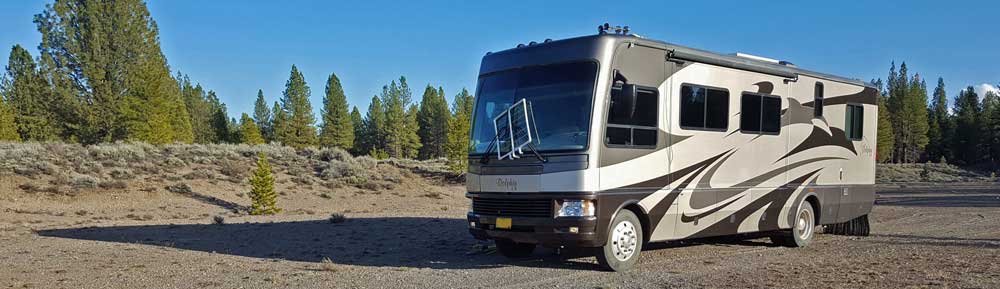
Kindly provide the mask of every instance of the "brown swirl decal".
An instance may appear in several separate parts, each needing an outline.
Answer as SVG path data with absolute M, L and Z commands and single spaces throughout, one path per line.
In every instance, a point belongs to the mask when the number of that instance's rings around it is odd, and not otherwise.
M 798 145 L 787 153 L 782 157 L 775 161 L 776 163 L 788 157 L 800 152 L 815 148 L 826 146 L 835 146 L 844 148 L 856 155 L 858 155 L 853 143 L 848 139 L 844 131 L 835 127 L 830 127 L 831 134 L 828 134 L 819 127 L 813 127 L 813 129 L 809 136 Z
M 873 105 L 877 105 L 877 99 L 878 93 L 876 89 L 870 87 L 866 87 L 860 92 L 853 94 L 824 98 L 823 103 L 824 106 L 835 105 L 840 105 L 850 103 L 856 103 Z M 812 107 L 814 103 L 813 100 L 802 104 L 803 106 Z
M 759 221 L 759 231 L 765 231 L 778 229 L 778 217 L 783 204 L 787 202 L 798 188 L 823 169 L 818 169 L 801 176 L 755 200 L 733 213 L 721 219 L 707 228 L 690 237 L 693 238 L 737 234 L 739 229 L 739 225 L 756 212 L 761 209 L 767 206 L 765 210 L 767 218 Z M 735 222 L 729 222 L 730 217 L 738 221 Z
M 758 89 L 757 93 L 771 95 L 774 89 L 774 84 L 768 81 L 763 81 L 761 82 L 756 83 L 753 85 L 758 87 Z

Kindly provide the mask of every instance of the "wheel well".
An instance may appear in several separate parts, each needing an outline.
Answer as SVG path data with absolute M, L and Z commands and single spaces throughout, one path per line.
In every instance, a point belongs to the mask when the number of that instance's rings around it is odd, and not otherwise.
M 628 210 L 634 213 L 638 217 L 642 227 L 643 237 L 643 242 L 648 242 L 651 235 L 650 221 L 648 217 L 637 203 L 633 203 L 628 205 L 623 208 L 624 210 Z
M 811 195 L 806 197 L 806 201 L 810 204 L 811 204 L 814 210 L 813 215 L 814 213 L 814 224 L 817 225 L 821 224 L 820 221 L 820 217 L 822 214 L 822 212 L 818 198 L 814 195 Z

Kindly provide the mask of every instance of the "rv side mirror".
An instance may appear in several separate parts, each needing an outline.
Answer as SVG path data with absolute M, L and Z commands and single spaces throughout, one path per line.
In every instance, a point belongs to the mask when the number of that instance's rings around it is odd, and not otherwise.
M 627 111 L 626 115 L 629 119 L 633 118 L 636 110 L 637 96 L 637 89 L 636 85 L 632 84 L 624 84 L 622 87 L 622 105 Z

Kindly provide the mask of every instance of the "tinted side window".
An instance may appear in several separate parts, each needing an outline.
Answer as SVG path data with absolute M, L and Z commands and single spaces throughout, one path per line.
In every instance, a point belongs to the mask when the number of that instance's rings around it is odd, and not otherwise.
M 741 124 L 740 129 L 743 131 L 752 132 L 756 132 L 760 131 L 761 103 L 761 96 L 752 94 L 742 94 L 741 101 L 740 122 Z
M 724 130 L 728 129 L 728 119 L 729 97 L 728 91 L 722 89 L 710 88 L 686 84 L 681 86 L 680 111 L 680 126 L 687 129 L 697 129 Z
M 771 134 L 775 134 L 780 133 L 781 123 L 781 98 L 776 96 L 751 94 L 743 94 L 741 98 L 741 131 L 748 132 L 759 132 Z
M 643 89 L 638 90 L 634 107 L 625 107 L 621 97 L 621 87 L 612 89 L 605 140 L 606 144 L 622 146 L 652 147 L 656 145 L 658 132 L 657 123 L 658 95 L 656 91 Z
M 780 120 L 781 108 L 781 99 L 777 97 L 765 96 L 762 99 L 762 112 L 761 131 L 767 133 L 779 133 L 781 126 Z
M 729 91 L 713 89 L 708 89 L 706 109 L 706 127 L 712 129 L 719 129 L 724 130 L 728 129 L 729 99 Z
M 680 126 L 696 128 L 704 127 L 705 107 L 707 90 L 700 87 L 685 85 L 681 87 L 680 112 Z
M 864 111 L 862 106 L 854 104 L 847 104 L 847 114 L 845 118 L 846 122 L 845 128 L 847 132 L 847 137 L 852 140 L 861 140 L 863 136 L 863 131 Z

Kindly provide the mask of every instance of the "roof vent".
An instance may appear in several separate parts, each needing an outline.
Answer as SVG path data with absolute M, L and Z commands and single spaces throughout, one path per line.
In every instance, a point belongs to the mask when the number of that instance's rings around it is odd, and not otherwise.
M 779 61 L 779 64 L 785 66 L 795 68 L 798 66 L 788 61 L 786 61 L 782 60 L 784 61 Z
M 735 56 L 754 60 L 771 63 L 776 64 L 780 64 L 780 61 L 775 59 L 768 58 L 754 55 L 743 53 L 734 53 Z

